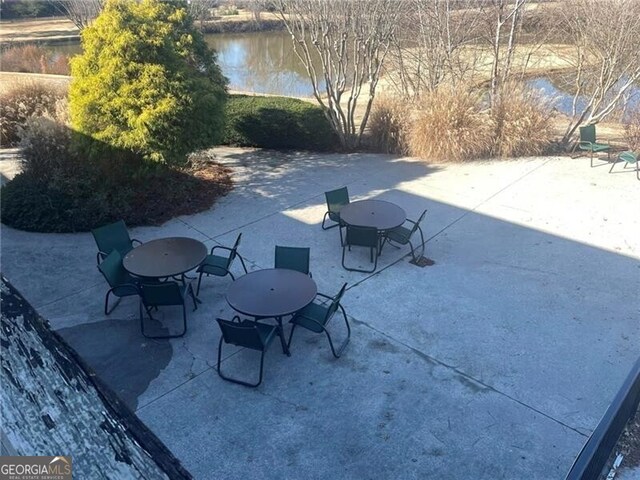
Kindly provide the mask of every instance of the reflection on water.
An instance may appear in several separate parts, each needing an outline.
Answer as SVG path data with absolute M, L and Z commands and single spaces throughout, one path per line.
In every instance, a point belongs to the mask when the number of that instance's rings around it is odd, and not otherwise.
M 207 35 L 206 42 L 218 52 L 218 60 L 223 72 L 229 79 L 229 89 L 292 96 L 311 96 L 313 91 L 304 66 L 294 52 L 290 35 L 284 32 L 262 32 L 258 33 L 222 34 Z
M 213 34 L 205 36 L 206 42 L 218 52 L 218 61 L 224 74 L 230 80 L 229 88 L 233 90 L 301 97 L 311 96 L 313 91 L 304 66 L 294 52 L 291 37 L 287 32 L 272 32 L 243 33 L 231 34 Z M 49 46 L 51 50 L 69 55 L 75 55 L 81 51 L 80 43 L 72 43 Z
M 218 52 L 218 60 L 224 74 L 230 81 L 229 89 L 242 91 L 301 97 L 311 96 L 313 92 L 305 68 L 294 52 L 291 37 L 287 32 L 272 32 L 241 33 L 229 34 L 214 34 L 205 36 L 206 42 Z M 562 113 L 568 114 L 572 111 L 573 94 L 571 90 L 571 79 L 561 75 L 555 75 L 551 77 L 540 77 L 529 80 L 528 85 L 542 92 L 544 96 L 553 99 L 555 107 Z M 71 55 L 80 52 L 80 44 L 74 43 L 49 47 L 54 50 Z M 629 104 L 627 111 L 634 107 L 640 107 L 640 87 L 634 87 L 629 94 Z M 586 106 L 586 98 L 579 98 L 577 104 L 579 110 Z
M 530 80 L 526 83 L 532 88 L 541 92 L 544 96 L 553 100 L 553 104 L 558 111 L 564 114 L 571 115 L 574 95 L 566 81 L 559 77 L 539 77 Z M 623 120 L 629 112 L 636 108 L 640 107 L 640 87 L 631 87 L 627 95 L 628 101 L 625 112 L 621 112 Z M 577 111 L 582 111 L 587 105 L 588 100 L 584 97 L 578 97 L 576 103 Z

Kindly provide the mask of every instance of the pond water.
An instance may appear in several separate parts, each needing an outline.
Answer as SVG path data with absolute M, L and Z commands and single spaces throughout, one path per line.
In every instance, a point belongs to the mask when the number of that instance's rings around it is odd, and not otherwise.
M 294 52 L 290 35 L 285 31 L 272 32 L 213 34 L 205 36 L 206 42 L 218 52 L 218 61 L 224 74 L 230 81 L 229 86 L 232 90 L 290 96 L 305 97 L 312 96 L 313 92 L 304 67 Z M 552 77 L 541 77 L 530 79 L 528 85 L 542 92 L 544 96 L 552 99 L 555 107 L 562 113 L 567 114 L 571 112 L 573 98 L 570 85 L 560 74 Z M 72 44 L 50 46 L 51 49 L 68 54 L 80 53 L 80 44 Z M 640 106 L 640 87 L 635 87 L 630 93 L 630 106 Z M 584 105 L 585 99 L 579 99 L 578 106 Z
M 554 107 L 561 113 L 570 115 L 572 111 L 572 105 L 574 98 L 569 86 L 565 84 L 567 80 L 557 75 L 550 77 L 540 77 L 531 79 L 527 81 L 527 85 L 532 88 L 541 92 L 543 96 L 551 100 Z M 625 112 L 618 112 L 618 114 L 623 120 L 627 117 L 627 113 L 630 112 L 636 108 L 640 107 L 640 87 L 636 86 L 630 88 L 627 95 L 628 101 Z M 579 96 L 576 102 L 577 110 L 580 111 L 587 105 L 587 99 Z
M 229 80 L 229 88 L 233 90 L 289 96 L 305 97 L 312 96 L 313 91 L 304 66 L 295 53 L 290 35 L 285 32 L 278 31 L 273 32 L 214 34 L 204 36 L 207 44 L 218 52 L 218 62 L 224 74 Z M 49 46 L 52 50 L 70 55 L 74 55 L 82 51 L 79 42 Z

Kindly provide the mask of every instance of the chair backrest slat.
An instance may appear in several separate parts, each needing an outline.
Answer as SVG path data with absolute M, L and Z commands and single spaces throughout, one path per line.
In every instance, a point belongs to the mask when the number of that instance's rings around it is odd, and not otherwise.
M 327 312 L 327 316 L 326 320 L 333 316 L 333 315 L 337 310 L 340 304 L 340 302 L 346 290 L 347 284 L 348 283 L 344 283 L 339 292 L 334 296 L 332 301 Z
M 219 325 L 225 342 L 229 344 L 261 351 L 264 350 L 264 345 L 258 331 L 257 326 L 246 323 L 239 323 L 219 318 L 216 318 Z
M 580 141 L 585 142 L 596 143 L 596 128 L 595 124 L 592 124 L 579 128 L 580 132 Z
M 417 231 L 421 224 L 427 212 L 427 210 L 425 209 L 420 216 L 413 226 L 411 231 L 411 235 L 412 235 Z
M 374 227 L 362 227 L 347 225 L 345 244 L 353 246 L 374 247 L 378 247 L 378 230 Z
M 140 293 L 143 303 L 148 306 L 159 306 L 182 305 L 184 304 L 184 298 L 183 298 L 180 286 L 176 281 L 167 281 L 165 282 L 149 284 L 142 283 L 140 286 Z
M 97 228 L 91 231 L 100 252 L 108 254 L 114 250 L 118 250 L 122 256 L 131 250 L 131 241 L 125 222 L 121 220 L 114 223 Z
M 230 267 L 234 259 L 236 258 L 237 254 L 237 250 L 241 242 L 242 233 L 239 233 L 230 252 L 229 251 L 229 256 L 227 264 L 227 270 Z
M 124 283 L 127 278 L 127 274 L 122 264 L 122 258 L 118 250 L 113 249 L 98 266 L 98 268 L 105 278 L 110 286 L 110 287 L 114 288 Z
M 325 194 L 327 204 L 327 208 L 329 212 L 335 213 L 339 213 L 342 207 L 350 203 L 348 191 L 347 186 L 341 188 L 327 192 Z
M 305 274 L 309 274 L 310 264 L 310 248 L 296 247 L 275 246 L 275 259 L 274 266 L 276 269 L 280 268 L 294 270 L 301 272 Z

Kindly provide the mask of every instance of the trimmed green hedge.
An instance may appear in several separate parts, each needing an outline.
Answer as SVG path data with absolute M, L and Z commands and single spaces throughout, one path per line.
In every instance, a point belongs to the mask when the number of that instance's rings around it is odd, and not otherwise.
M 337 149 L 338 140 L 329 123 L 319 107 L 305 101 L 286 97 L 275 97 L 231 95 L 226 105 L 226 126 L 222 143 L 235 146 L 258 147 L 276 149 L 296 149 L 324 151 Z

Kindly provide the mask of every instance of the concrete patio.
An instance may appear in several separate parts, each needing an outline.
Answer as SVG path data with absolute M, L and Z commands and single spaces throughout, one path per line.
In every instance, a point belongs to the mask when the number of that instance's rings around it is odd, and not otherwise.
M 132 236 L 144 241 L 165 236 L 190 236 L 208 245 L 231 245 L 240 231 L 244 233 L 240 251 L 252 269 L 272 267 L 274 244 L 311 246 L 311 269 L 319 291 L 333 295 L 345 281 L 350 285 L 343 302 L 352 323 L 352 340 L 341 360 L 332 359 L 325 337 L 297 332 L 289 359 L 274 344 L 267 356 L 263 386 L 253 390 L 223 381 L 214 370 L 219 332 L 214 318 L 233 316 L 224 296 L 232 279 L 204 278 L 199 310 L 189 313 L 187 336 L 171 341 L 145 340 L 139 332 L 137 301 L 126 298 L 108 318 L 102 312 L 106 284 L 95 267 L 95 245 L 90 234 L 34 234 L 2 227 L 2 272 L 175 454 L 196 478 L 479 479 L 562 479 L 638 355 L 640 252 L 640 185 L 633 172 L 607 173 L 608 167 L 590 168 L 588 158 L 540 158 L 435 166 L 410 159 L 371 154 L 331 155 L 216 149 L 220 161 L 233 167 L 236 188 L 210 211 L 171 221 L 160 227 L 132 228 Z M 338 229 L 323 231 L 319 227 L 325 209 L 323 192 L 347 184 L 352 199 L 377 198 L 400 204 L 413 219 L 426 207 L 426 255 L 437 263 L 425 269 L 409 264 L 408 250 L 385 247 L 374 275 L 346 271 L 341 267 Z M 255 352 L 229 350 L 222 364 L 232 373 L 250 375 L 258 367 Z M 169 309 L 160 316 L 167 325 L 180 313 Z M 367 253 L 354 251 L 351 258 L 368 266 Z M 345 333 L 339 321 L 332 330 L 339 341 Z

